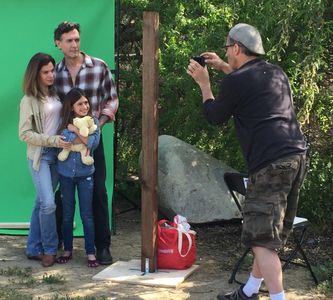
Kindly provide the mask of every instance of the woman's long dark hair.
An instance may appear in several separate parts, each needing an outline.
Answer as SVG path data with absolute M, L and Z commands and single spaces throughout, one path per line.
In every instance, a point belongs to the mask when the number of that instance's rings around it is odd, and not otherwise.
M 73 105 L 82 97 L 86 97 L 84 92 L 82 89 L 78 88 L 73 88 L 65 95 L 62 102 L 63 104 L 61 112 L 61 117 L 62 121 L 58 131 L 59 134 L 65 129 L 67 128 L 68 124 L 73 124 L 74 113 L 73 109 Z M 92 116 L 92 107 L 89 99 L 87 98 L 90 107 L 88 113 L 89 116 Z
M 40 100 L 46 96 L 48 96 L 43 94 L 43 92 L 40 83 L 40 71 L 42 67 L 47 65 L 51 62 L 55 67 L 55 61 L 53 57 L 48 54 L 43 53 L 39 52 L 34 55 L 30 60 L 26 69 L 23 81 L 23 89 L 24 93 L 28 96 L 33 96 Z M 53 86 L 49 86 L 49 95 L 55 95 L 55 91 Z

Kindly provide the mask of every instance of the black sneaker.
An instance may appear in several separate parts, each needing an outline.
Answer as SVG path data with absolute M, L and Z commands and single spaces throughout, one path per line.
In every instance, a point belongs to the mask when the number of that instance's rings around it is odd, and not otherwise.
M 222 291 L 221 293 L 217 295 L 217 299 L 220 300 L 259 300 L 258 294 L 254 294 L 250 297 L 246 296 L 243 291 L 244 284 L 239 289 L 227 294 L 224 294 Z
M 99 264 L 104 265 L 108 265 L 112 264 L 113 260 L 111 255 L 110 252 L 109 248 L 103 248 L 101 249 L 97 249 L 96 253 L 96 257 L 99 263 Z

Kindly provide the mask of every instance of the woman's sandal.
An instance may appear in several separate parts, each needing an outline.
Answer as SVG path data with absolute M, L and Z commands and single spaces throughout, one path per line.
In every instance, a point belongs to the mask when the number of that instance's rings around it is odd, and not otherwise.
M 97 260 L 95 259 L 92 260 L 88 259 L 87 262 L 87 266 L 91 268 L 94 268 L 99 266 L 99 264 Z
M 72 259 L 72 253 L 68 256 L 61 256 L 56 259 L 56 262 L 60 264 L 64 264 L 69 262 L 68 261 Z

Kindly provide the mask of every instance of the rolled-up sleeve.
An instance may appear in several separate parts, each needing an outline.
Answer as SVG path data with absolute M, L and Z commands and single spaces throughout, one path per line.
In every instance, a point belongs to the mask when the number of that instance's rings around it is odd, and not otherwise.
M 104 98 L 101 111 L 101 114 L 109 117 L 110 121 L 114 121 L 115 119 L 115 115 L 118 109 L 119 103 L 118 94 L 117 96 L 116 87 L 110 71 L 107 66 L 105 66 L 102 83 Z

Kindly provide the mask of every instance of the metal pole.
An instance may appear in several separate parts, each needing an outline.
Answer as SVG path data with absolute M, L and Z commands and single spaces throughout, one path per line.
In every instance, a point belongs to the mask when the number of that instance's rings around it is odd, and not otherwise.
M 116 117 L 114 124 L 114 137 L 113 141 L 114 145 L 113 168 L 114 166 L 113 175 L 113 182 L 112 205 L 112 214 L 111 212 L 112 220 L 112 231 L 115 236 L 116 234 L 116 222 L 115 220 L 116 216 L 115 209 L 116 211 L 115 203 L 115 199 L 114 195 L 116 188 L 117 161 L 118 141 L 117 136 L 118 126 L 118 122 Z M 116 19 L 116 56 L 115 75 L 116 87 L 118 98 L 120 93 L 119 89 L 120 67 L 120 15 L 121 17 L 120 10 L 120 0 L 116 0 L 116 14 L 115 12 Z

